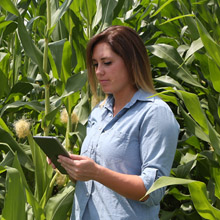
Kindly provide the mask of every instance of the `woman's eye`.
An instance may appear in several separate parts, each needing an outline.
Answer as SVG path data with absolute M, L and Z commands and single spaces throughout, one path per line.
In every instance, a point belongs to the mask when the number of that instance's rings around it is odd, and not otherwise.
M 106 62 L 103 64 L 107 65 L 111 65 L 112 62 L 108 61 L 110 62 Z
M 95 68 L 99 66 L 98 65 L 97 63 L 93 63 L 93 67 Z

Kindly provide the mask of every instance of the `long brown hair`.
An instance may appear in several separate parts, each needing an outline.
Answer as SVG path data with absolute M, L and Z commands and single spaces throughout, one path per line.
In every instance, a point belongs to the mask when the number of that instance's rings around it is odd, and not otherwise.
M 88 77 L 91 89 L 94 95 L 96 95 L 98 82 L 97 82 L 96 75 L 94 69 L 92 60 L 93 50 L 95 46 L 99 43 L 104 42 L 110 45 L 111 49 L 122 58 L 126 66 L 131 79 L 136 87 L 136 88 L 140 88 L 146 91 L 150 92 L 155 93 L 152 77 L 149 58 L 144 44 L 142 40 L 136 32 L 132 29 L 128 27 L 124 26 L 111 26 L 102 32 L 94 36 L 89 42 L 87 46 L 87 65 Z

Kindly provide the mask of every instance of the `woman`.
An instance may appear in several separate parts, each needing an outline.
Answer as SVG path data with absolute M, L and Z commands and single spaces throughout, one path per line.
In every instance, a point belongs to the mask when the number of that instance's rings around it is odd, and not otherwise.
M 152 96 L 155 92 L 153 85 L 148 56 L 144 44 L 135 31 L 130 28 L 122 26 L 111 26 L 91 39 L 87 48 L 87 59 L 88 75 L 92 92 L 96 95 L 97 88 L 99 83 L 103 92 L 107 94 L 107 98 L 93 109 L 88 121 L 87 134 L 81 149 L 81 155 L 71 155 L 71 159 L 60 156 L 58 160 L 66 170 L 71 179 L 77 181 L 76 185 L 71 219 L 78 220 L 120 220 L 124 219 L 129 220 L 157 220 L 160 207 L 160 202 L 164 194 L 164 189 L 159 189 L 147 196 L 146 192 L 159 177 L 169 175 L 175 152 L 178 138 L 179 126 L 172 112 L 166 103 L 156 96 Z

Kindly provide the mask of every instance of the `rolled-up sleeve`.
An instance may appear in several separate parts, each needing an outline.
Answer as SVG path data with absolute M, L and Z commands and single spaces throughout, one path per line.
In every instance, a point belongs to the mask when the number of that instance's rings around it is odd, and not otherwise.
M 140 149 L 142 164 L 141 174 L 140 176 L 142 179 L 147 191 L 157 179 L 162 176 L 169 176 L 173 161 L 176 149 L 179 132 L 179 125 L 176 120 L 171 110 L 167 105 L 162 103 L 162 105 L 154 103 L 149 109 L 146 113 L 145 117 L 142 123 L 140 130 Z M 163 197 L 166 188 L 160 188 L 150 194 L 150 196 L 144 203 L 148 206 L 158 205 Z

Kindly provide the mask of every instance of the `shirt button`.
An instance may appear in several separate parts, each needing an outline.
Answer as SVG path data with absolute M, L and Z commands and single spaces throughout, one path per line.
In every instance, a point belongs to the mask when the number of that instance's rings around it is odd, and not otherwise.
M 100 130 L 103 128 L 99 127 L 99 131 Z
M 86 193 L 87 198 L 89 195 L 89 193 Z

